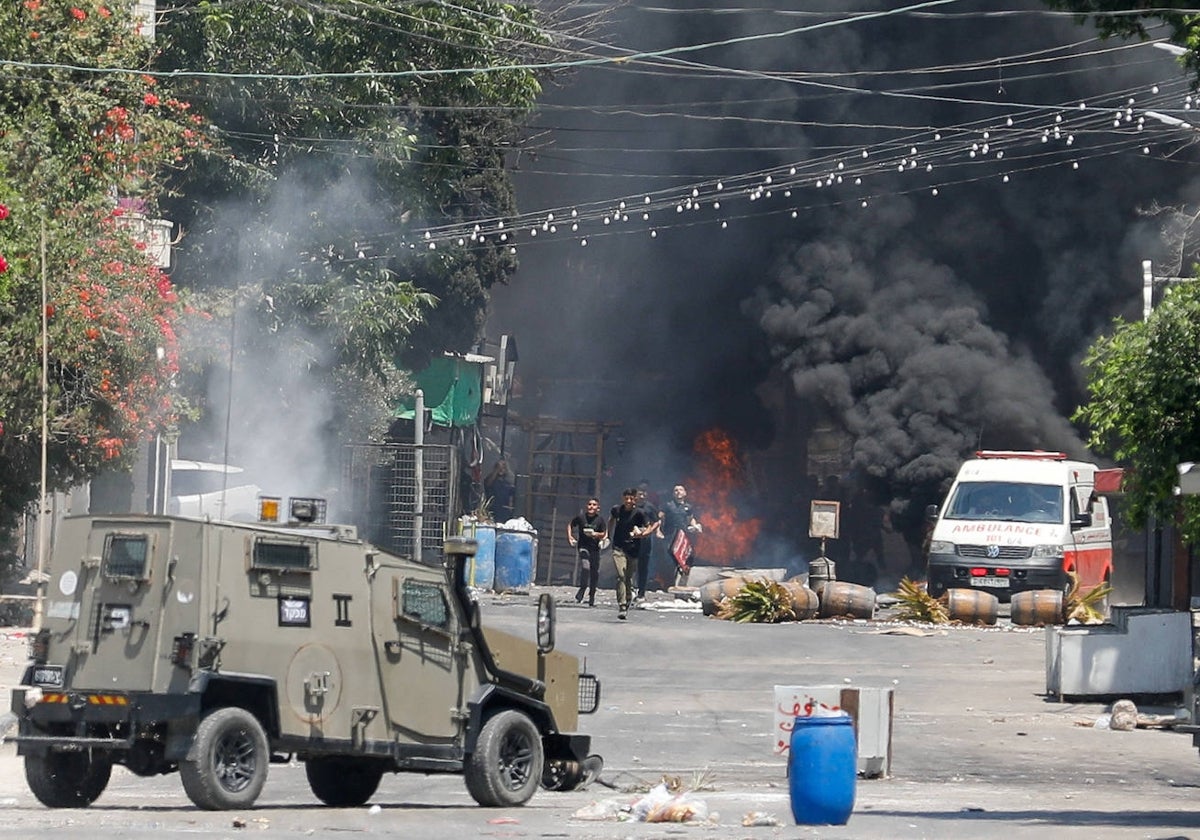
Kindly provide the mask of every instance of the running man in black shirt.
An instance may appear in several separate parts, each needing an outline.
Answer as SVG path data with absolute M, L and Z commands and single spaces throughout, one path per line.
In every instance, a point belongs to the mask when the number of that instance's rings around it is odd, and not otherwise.
M 580 564 L 580 584 L 575 597 L 576 603 L 582 603 L 586 589 L 589 595 L 589 606 L 594 606 L 599 573 L 600 542 L 606 535 L 606 522 L 599 514 L 601 504 L 597 498 L 588 498 L 585 509 L 571 520 L 567 528 L 567 537 L 571 546 L 577 548 Z
M 635 590 L 638 559 L 641 537 L 650 531 L 644 513 L 636 507 L 637 491 L 632 487 L 622 492 L 622 505 L 612 507 L 610 518 L 610 530 L 613 547 L 613 558 L 616 571 L 616 593 L 619 611 L 618 618 L 625 621 Z

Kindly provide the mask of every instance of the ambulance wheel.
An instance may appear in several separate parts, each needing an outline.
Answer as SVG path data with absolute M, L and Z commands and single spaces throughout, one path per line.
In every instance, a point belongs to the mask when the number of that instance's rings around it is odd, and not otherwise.
M 266 736 L 260 723 L 249 711 L 236 707 L 227 707 L 212 711 L 202 719 L 196 733 L 190 757 L 180 763 L 181 778 L 186 794 L 197 807 L 206 810 L 227 810 L 251 807 L 261 792 L 266 780 L 269 761 L 269 750 Z
M 474 800 L 483 807 L 509 807 L 523 805 L 532 797 L 542 779 L 543 763 L 543 747 L 539 731 L 526 714 L 513 710 L 505 710 L 488 719 L 481 730 L 473 752 L 466 758 L 464 770 L 467 789 Z
M 111 758 L 104 752 L 65 752 L 49 751 L 38 754 L 30 754 L 25 757 L 25 776 L 30 789 L 39 802 L 50 808 L 80 808 L 89 806 L 102 794 L 110 780 L 112 765 Z
M 350 759 L 339 757 L 313 757 L 306 760 L 306 774 L 312 792 L 324 804 L 333 807 L 352 807 L 364 804 L 376 793 L 385 769 L 382 762 L 366 758 Z

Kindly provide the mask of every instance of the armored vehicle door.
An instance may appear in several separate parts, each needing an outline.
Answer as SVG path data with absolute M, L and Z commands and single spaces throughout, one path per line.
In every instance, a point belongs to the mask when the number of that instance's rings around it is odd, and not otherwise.
M 87 533 L 85 553 L 76 578 L 65 572 L 57 579 L 61 594 L 71 596 L 66 590 L 77 586 L 73 608 L 78 610 L 75 626 L 75 661 L 72 682 L 77 687 L 119 686 L 124 691 L 150 690 L 158 657 L 156 652 L 160 627 L 164 580 L 166 576 L 165 559 L 170 550 L 170 522 L 139 522 L 95 520 Z
M 455 738 L 462 727 L 461 711 L 465 703 L 463 687 L 466 658 L 459 649 L 460 619 L 441 569 L 387 563 L 386 558 L 372 579 L 371 599 L 374 646 L 389 726 L 403 739 Z

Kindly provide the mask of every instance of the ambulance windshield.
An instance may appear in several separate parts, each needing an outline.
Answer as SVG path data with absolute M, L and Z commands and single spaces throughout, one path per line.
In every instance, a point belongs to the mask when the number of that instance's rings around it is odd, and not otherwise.
M 944 519 L 996 520 L 1037 523 L 1059 523 L 1063 522 L 1064 490 L 1060 486 L 1015 482 L 984 481 L 959 483 L 945 506 Z

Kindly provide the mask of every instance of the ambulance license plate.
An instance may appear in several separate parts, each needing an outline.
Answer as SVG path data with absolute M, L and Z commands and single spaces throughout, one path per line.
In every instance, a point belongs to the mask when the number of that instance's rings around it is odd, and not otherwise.
M 972 578 L 971 581 L 972 586 L 982 587 L 1005 588 L 1009 588 L 1010 584 L 1009 578 L 996 576 L 982 576 Z

